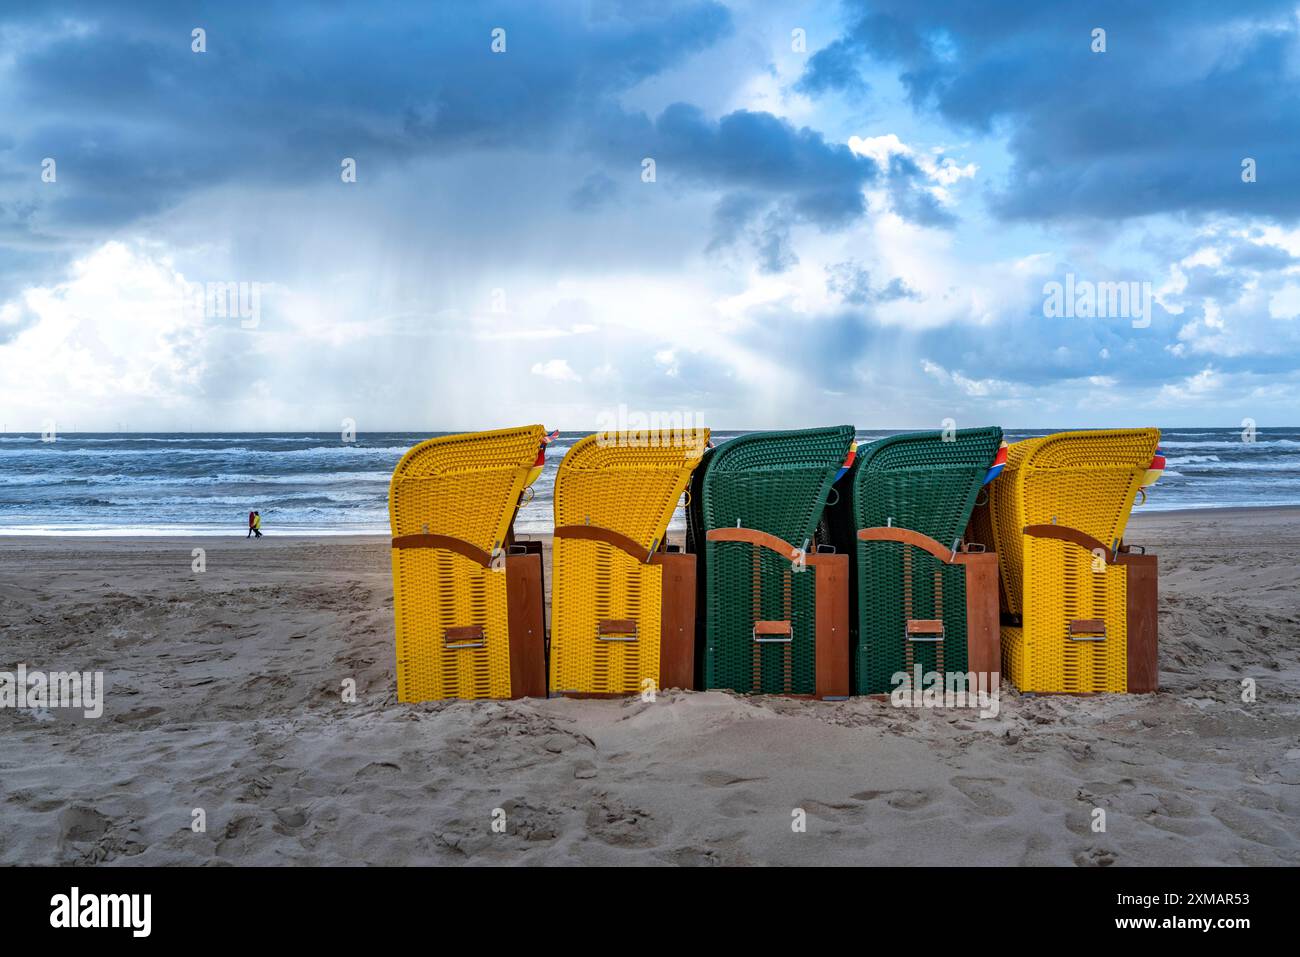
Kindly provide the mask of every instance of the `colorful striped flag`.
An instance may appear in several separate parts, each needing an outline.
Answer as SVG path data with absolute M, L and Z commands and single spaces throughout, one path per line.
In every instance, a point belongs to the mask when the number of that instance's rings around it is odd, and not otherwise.
M 1141 488 L 1147 488 L 1155 484 L 1163 474 L 1166 466 L 1166 459 L 1162 449 L 1157 449 L 1155 455 L 1146 472 L 1141 484 Z
M 543 436 L 536 460 L 525 483 L 525 487 L 532 485 L 540 475 L 545 463 L 545 459 L 546 447 L 557 439 L 559 435 L 559 429 Z
M 838 481 L 852 466 L 855 460 L 858 447 L 856 440 L 851 443 L 845 460 L 838 472 L 834 481 Z
M 1008 447 L 1008 443 L 1004 440 L 1001 444 L 997 453 L 994 461 L 986 473 L 982 484 L 986 485 L 994 480 L 1002 471 L 1007 461 Z

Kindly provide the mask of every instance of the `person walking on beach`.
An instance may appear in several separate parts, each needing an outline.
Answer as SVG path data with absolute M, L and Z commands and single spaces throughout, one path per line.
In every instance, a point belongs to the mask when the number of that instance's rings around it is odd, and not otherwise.
M 255 512 L 250 510 L 248 514 L 248 533 L 246 538 L 250 538 L 253 537 L 255 529 Z
M 263 537 L 260 530 L 261 520 L 259 511 L 253 511 L 253 524 L 252 529 L 257 539 Z

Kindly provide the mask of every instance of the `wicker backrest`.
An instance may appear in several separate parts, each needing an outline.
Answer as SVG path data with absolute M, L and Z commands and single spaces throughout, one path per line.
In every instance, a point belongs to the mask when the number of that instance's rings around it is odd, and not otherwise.
M 947 432 L 934 431 L 907 433 L 878 440 L 861 451 L 852 484 L 853 519 L 858 529 L 891 524 L 925 534 L 948 546 L 963 534 L 984 477 L 1002 442 L 1001 428 L 988 427 Z
M 570 448 L 557 471 L 554 495 L 555 526 L 590 524 L 620 532 L 648 549 L 661 540 L 673 513 L 708 443 L 708 429 L 679 431 L 600 433 L 583 438 Z
M 877 440 L 865 449 L 851 477 L 852 528 L 838 537 L 852 542 L 854 574 L 852 688 L 858 693 L 883 693 L 893 690 L 892 676 L 920 666 L 923 672 L 965 672 L 968 660 L 965 567 L 941 561 L 923 548 L 895 541 L 864 541 L 852 538 L 858 529 L 891 526 L 927 535 L 946 548 L 954 548 L 964 531 L 983 481 L 1000 448 L 1003 433 L 999 427 L 908 433 Z M 907 637 L 908 621 L 942 622 L 942 641 L 920 642 Z
M 443 436 L 424 441 L 407 452 L 395 467 L 390 483 L 389 512 L 393 536 L 427 533 L 454 536 L 487 551 L 500 546 L 508 535 L 526 479 L 536 459 L 546 430 L 540 424 L 516 428 Z
M 699 519 L 706 528 L 735 527 L 738 521 L 742 527 L 760 529 L 798 546 L 813 535 L 835 478 L 853 440 L 854 427 L 846 426 L 752 433 L 733 438 L 712 451 L 694 483 L 699 489 Z
M 852 425 L 826 428 L 754 433 L 731 439 L 710 452 L 693 481 L 688 520 L 691 542 L 696 551 L 702 592 L 697 605 L 705 645 L 704 686 L 745 691 L 809 694 L 815 690 L 815 573 L 798 570 L 790 555 L 745 542 L 705 541 L 707 530 L 739 527 L 768 533 L 799 550 L 813 537 L 836 476 L 855 436 Z M 790 622 L 790 642 L 756 642 L 755 626 L 763 622 Z

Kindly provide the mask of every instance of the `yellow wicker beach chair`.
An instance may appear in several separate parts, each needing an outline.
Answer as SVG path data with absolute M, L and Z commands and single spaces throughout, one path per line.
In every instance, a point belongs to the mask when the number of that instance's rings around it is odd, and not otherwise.
M 650 688 L 691 687 L 694 682 L 694 628 L 695 556 L 665 551 L 665 535 L 669 521 L 708 442 L 708 429 L 590 435 L 572 446 L 558 470 L 554 496 L 555 526 L 549 686 L 554 694 L 609 695 L 642 692 Z
M 982 520 L 998 554 L 1007 620 L 1019 623 L 1002 627 L 1003 672 L 1022 692 L 1123 692 L 1130 689 L 1129 638 L 1140 627 L 1144 659 L 1148 641 L 1154 659 L 1154 556 L 1131 554 L 1120 547 L 1131 509 L 1157 448 L 1160 433 L 1155 429 L 1066 432 L 1010 445 L 1005 470 L 991 485 L 987 511 L 972 524 L 977 529 Z M 1130 578 L 1142 577 L 1142 598 L 1129 594 Z
M 391 525 L 398 696 L 404 702 L 452 698 L 502 698 L 545 695 L 545 631 L 540 550 L 512 548 L 512 524 L 525 487 L 532 479 L 546 430 L 535 426 L 433 438 L 414 447 L 399 461 L 391 479 L 389 503 Z

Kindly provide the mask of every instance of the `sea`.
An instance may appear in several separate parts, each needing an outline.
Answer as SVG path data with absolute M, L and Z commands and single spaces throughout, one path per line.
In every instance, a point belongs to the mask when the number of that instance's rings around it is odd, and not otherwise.
M 342 441 L 339 433 L 280 432 L 272 433 L 63 433 L 52 442 L 33 432 L 0 434 L 0 535 L 246 535 L 248 511 L 260 510 L 265 534 L 330 535 L 388 533 L 387 495 L 392 468 L 411 446 L 442 433 L 382 432 L 358 434 L 353 442 Z M 1300 504 L 1300 428 L 1262 428 L 1245 435 L 1241 429 L 1190 428 L 1164 430 L 1161 442 L 1168 469 L 1140 508 L 1146 511 Z M 544 471 L 516 521 L 516 532 L 537 533 L 552 528 L 552 492 L 556 470 L 566 450 L 586 433 L 563 433 L 548 449 Z M 1005 438 L 1015 441 L 1052 432 L 1009 430 Z M 859 431 L 858 442 L 866 443 L 894 432 Z M 714 440 L 720 443 L 743 432 L 714 431 Z M 672 527 L 684 528 L 684 515 L 679 508 Z

